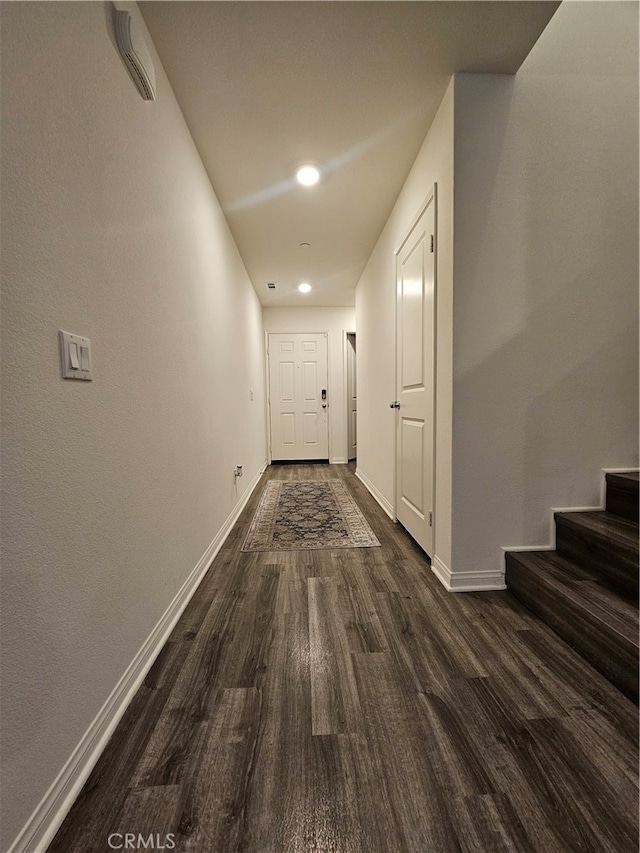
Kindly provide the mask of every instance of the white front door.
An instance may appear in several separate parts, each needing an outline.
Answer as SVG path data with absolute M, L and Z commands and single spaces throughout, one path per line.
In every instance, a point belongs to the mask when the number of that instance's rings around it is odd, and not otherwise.
M 433 555 L 434 440 L 435 322 L 435 188 L 426 207 L 397 254 L 397 388 L 395 405 L 397 409 L 396 438 L 396 518 L 429 555 Z
M 272 461 L 328 460 L 328 422 L 327 415 L 328 397 L 327 334 L 283 333 L 270 333 L 268 337 L 269 394 L 271 449 Z

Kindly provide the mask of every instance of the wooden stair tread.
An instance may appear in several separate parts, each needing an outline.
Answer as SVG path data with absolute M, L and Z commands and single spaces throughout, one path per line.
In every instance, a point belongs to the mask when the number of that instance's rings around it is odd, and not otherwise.
M 632 491 L 638 491 L 640 486 L 640 472 L 636 471 L 631 472 L 625 472 L 607 473 L 606 480 L 608 484 L 615 484 L 616 486 L 625 487 Z
M 603 510 L 593 511 L 572 511 L 555 513 L 555 520 L 580 528 L 583 532 L 592 534 L 606 538 L 638 552 L 638 534 L 639 528 L 638 523 Z
M 590 511 L 560 512 L 554 514 L 556 526 L 563 526 L 571 528 L 585 538 L 585 543 L 591 540 L 605 543 L 612 550 L 623 552 L 633 564 L 638 565 L 638 541 L 639 527 L 638 523 L 623 517 L 602 510 Z
M 536 575 L 536 582 L 555 594 L 564 598 L 574 607 L 587 612 L 599 623 L 609 630 L 618 634 L 637 648 L 640 646 L 639 635 L 639 619 L 637 606 L 601 584 L 587 571 L 554 551 L 538 551 L 536 552 L 510 552 L 509 557 L 518 562 Z

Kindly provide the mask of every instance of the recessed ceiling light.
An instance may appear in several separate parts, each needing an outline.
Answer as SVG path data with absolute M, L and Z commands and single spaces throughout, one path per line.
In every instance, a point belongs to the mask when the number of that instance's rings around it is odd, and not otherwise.
M 296 174 L 297 181 L 304 186 L 311 186 L 317 183 L 320 178 L 320 172 L 318 168 L 310 164 L 302 165 L 297 171 Z
M 311 285 L 308 283 L 304 282 L 298 285 L 298 290 L 303 293 L 307 293 L 311 291 Z

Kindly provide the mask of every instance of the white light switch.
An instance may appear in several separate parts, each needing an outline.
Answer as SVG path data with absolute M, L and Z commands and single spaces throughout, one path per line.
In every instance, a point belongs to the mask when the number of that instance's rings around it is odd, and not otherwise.
M 92 372 L 90 339 L 59 330 L 59 334 L 62 375 L 64 379 L 92 380 Z
M 71 341 L 69 344 L 69 367 L 74 370 L 78 370 L 80 366 L 78 358 L 78 348 L 77 343 Z
M 83 372 L 88 372 L 90 369 L 90 362 L 89 347 L 86 345 L 80 345 L 80 367 Z

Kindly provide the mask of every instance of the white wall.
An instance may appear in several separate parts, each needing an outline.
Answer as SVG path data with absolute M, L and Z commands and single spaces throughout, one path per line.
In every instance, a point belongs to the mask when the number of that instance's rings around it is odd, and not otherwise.
M 393 507 L 394 485 L 394 444 L 395 412 L 388 407 L 395 398 L 395 349 L 396 277 L 394 252 L 399 248 L 412 222 L 424 204 L 433 186 L 437 185 L 436 438 L 435 553 L 447 566 L 450 562 L 451 536 L 451 395 L 453 272 L 453 141 L 454 88 L 451 82 L 419 154 L 356 288 L 356 321 L 358 333 L 358 472 L 383 505 L 389 510 Z
M 455 89 L 455 296 L 454 315 L 453 572 L 492 572 L 502 565 L 501 546 L 549 543 L 549 509 L 558 506 L 587 506 L 599 504 L 600 468 L 638 465 L 638 5 L 633 3 L 563 3 L 515 79 L 477 75 L 459 75 Z
M 2 305 L 3 469 L 2 492 L 3 557 L 2 604 L 2 850 L 6 852 L 174 596 L 226 522 L 266 458 L 263 383 L 264 371 L 261 309 L 163 71 L 157 62 L 158 101 L 143 103 L 112 45 L 108 27 L 110 3 L 10 3 L 2 5 Z M 91 384 L 61 380 L 58 356 L 58 328 L 91 337 L 95 378 Z M 236 483 L 232 471 L 235 463 L 244 464 L 246 476 Z
M 347 461 L 346 406 L 345 366 L 344 357 L 344 331 L 355 331 L 355 308 L 337 307 L 333 308 L 303 307 L 298 308 L 288 307 L 264 307 L 263 312 L 263 322 L 265 333 L 314 332 L 328 332 L 329 384 L 328 394 L 329 404 L 329 457 L 331 463 L 343 463 Z

